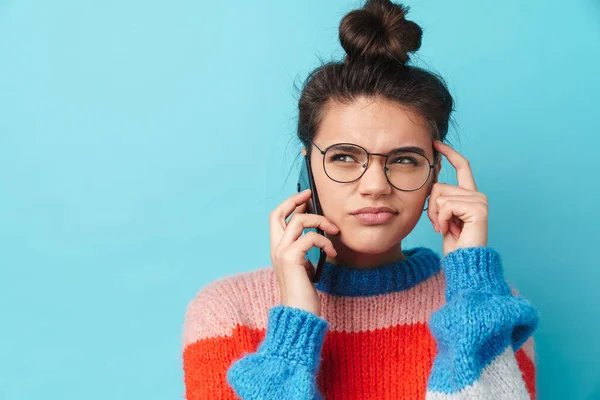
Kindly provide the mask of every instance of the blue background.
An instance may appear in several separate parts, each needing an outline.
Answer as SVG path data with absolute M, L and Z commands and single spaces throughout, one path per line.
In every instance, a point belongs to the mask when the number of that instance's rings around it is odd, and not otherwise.
M 298 92 L 294 89 L 318 63 L 318 58 L 340 58 L 343 53 L 336 34 L 341 17 L 361 1 L 240 1 L 58 0 L 52 1 L 0 0 L 0 399 L 170 399 L 183 396 L 180 342 L 185 307 L 201 287 L 222 276 L 269 266 L 268 213 L 294 192 L 299 148 L 294 138 Z M 506 277 L 539 309 L 542 320 L 536 333 L 539 399 L 600 399 L 598 291 L 599 190 L 597 173 L 600 48 L 600 5 L 598 1 L 414 1 L 408 17 L 424 27 L 423 47 L 413 59 L 419 65 L 441 73 L 457 101 L 457 126 L 448 136 L 453 145 L 470 160 L 478 187 L 490 200 L 490 244 L 502 253 Z M 421 222 L 403 243 L 404 248 L 422 244 L 441 252 L 441 241 L 424 213 Z M 445 160 L 441 180 L 456 184 L 453 167 Z

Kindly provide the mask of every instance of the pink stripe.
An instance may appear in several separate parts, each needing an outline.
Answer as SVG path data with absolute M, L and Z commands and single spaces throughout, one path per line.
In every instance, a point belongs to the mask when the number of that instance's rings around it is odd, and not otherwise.
M 218 279 L 203 287 L 189 304 L 186 311 L 183 329 L 183 346 L 204 338 L 223 336 L 231 336 L 234 328 L 239 324 L 252 328 L 266 329 L 267 323 L 268 309 L 275 305 L 280 303 L 280 296 L 274 273 L 271 266 L 253 271 L 235 274 Z
M 444 292 L 445 288 L 443 270 L 439 272 L 415 287 L 404 291 L 373 296 L 363 297 L 346 297 L 326 295 L 322 296 L 322 308 L 330 325 L 330 330 L 344 332 L 358 332 L 386 328 L 394 326 L 421 323 L 425 324 L 429 321 L 431 314 L 445 303 Z
M 273 268 L 268 267 L 220 278 L 201 289 L 194 299 L 189 303 L 186 313 L 183 331 L 183 346 L 204 338 L 223 336 L 231 336 L 235 327 L 239 324 L 252 329 L 266 329 L 269 308 L 281 303 L 279 290 Z M 319 291 L 322 307 L 322 314 L 330 325 L 329 331 L 350 332 L 360 332 L 397 326 L 420 323 L 425 324 L 429 321 L 431 314 L 445 304 L 445 280 L 443 269 L 439 272 L 417 286 L 405 291 L 374 296 L 359 297 L 334 296 Z M 529 358 L 533 360 L 534 353 L 532 336 L 522 347 Z M 511 286 L 512 292 L 518 295 L 518 291 Z
M 202 289 L 187 307 L 183 335 L 183 346 L 200 339 L 221 336 L 230 336 L 236 325 L 241 324 L 254 329 L 266 329 L 269 308 L 281 303 L 279 290 L 273 269 L 269 267 L 238 274 L 216 280 Z M 440 272 L 414 288 L 401 292 L 365 297 L 333 296 L 319 291 L 322 307 L 322 315 L 330 323 L 330 331 L 358 332 L 377 329 L 404 324 L 425 323 L 429 320 L 431 313 L 445 303 L 443 273 Z

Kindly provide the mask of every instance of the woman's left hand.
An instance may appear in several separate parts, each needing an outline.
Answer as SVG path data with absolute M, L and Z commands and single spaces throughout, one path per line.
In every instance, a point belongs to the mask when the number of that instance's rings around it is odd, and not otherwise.
M 487 246 L 488 234 L 488 205 L 487 198 L 484 194 L 477 191 L 469 161 L 450 146 L 437 140 L 433 140 L 435 149 L 446 157 L 456 170 L 458 186 L 450 185 L 436 182 L 433 186 L 430 196 L 428 208 L 428 216 L 432 222 L 435 230 L 443 235 L 443 250 L 445 255 L 459 248 Z

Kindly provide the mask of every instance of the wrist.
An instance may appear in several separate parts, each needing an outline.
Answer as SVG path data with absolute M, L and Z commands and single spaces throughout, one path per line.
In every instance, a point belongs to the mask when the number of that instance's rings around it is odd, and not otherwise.
M 318 367 L 323 341 L 329 325 L 327 321 L 305 310 L 283 305 L 270 308 L 268 318 L 268 325 L 265 338 L 258 351 L 270 356 L 282 357 L 290 361 L 297 362 L 313 369 Z

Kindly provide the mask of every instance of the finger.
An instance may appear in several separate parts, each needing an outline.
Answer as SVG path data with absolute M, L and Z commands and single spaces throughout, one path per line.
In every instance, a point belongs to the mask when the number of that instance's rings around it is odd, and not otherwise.
M 461 201 L 469 203 L 483 203 L 486 201 L 479 196 L 469 195 L 450 196 L 446 195 L 439 195 L 433 200 L 429 199 L 432 203 L 430 207 L 432 211 L 430 215 L 428 212 L 428 216 L 435 227 L 436 222 L 439 218 L 438 211 L 446 201 Z
M 295 255 L 304 259 L 305 254 L 313 247 L 317 247 L 323 249 L 329 257 L 335 257 L 337 254 L 332 242 L 327 238 L 315 232 L 311 231 L 304 235 L 293 243 L 287 250 L 291 252 Z
M 307 203 L 305 202 L 295 208 L 294 212 L 286 219 L 286 227 L 289 222 L 289 221 L 294 214 L 304 214 L 306 211 Z
M 462 228 L 464 225 L 461 220 L 454 216 L 451 220 L 449 225 L 449 229 L 454 238 L 457 239 L 459 238 L 462 231 Z
M 481 197 L 482 201 L 486 198 L 483 193 L 477 192 L 457 186 L 438 182 L 433 185 L 428 203 L 428 207 L 427 214 L 431 222 L 435 224 L 437 220 L 439 211 L 438 198 L 442 196 L 462 196 L 466 197 L 477 196 Z
M 437 197 L 434 201 L 439 208 L 444 202 L 449 201 L 463 201 L 471 203 L 484 203 L 484 200 L 480 196 L 472 195 L 442 195 Z
M 278 246 L 286 226 L 286 217 L 295 210 L 298 206 L 307 201 L 311 194 L 310 188 L 308 190 L 297 193 L 288 198 L 278 205 L 270 214 L 270 235 L 272 248 Z
M 446 183 L 436 182 L 432 187 L 432 194 L 445 195 L 475 195 L 479 194 L 479 195 L 483 196 L 483 193 L 462 187 Z
M 454 216 L 459 218 L 467 213 L 471 203 L 454 200 L 450 201 L 447 201 L 440 207 L 437 219 L 437 223 L 441 233 L 445 235 L 448 231 L 450 222 Z
M 464 224 L 460 219 L 453 215 L 449 222 L 448 223 L 448 229 L 451 233 L 453 237 L 457 239 L 460 235 L 462 231 Z
M 434 140 L 434 145 L 436 149 L 446 157 L 452 166 L 456 169 L 458 186 L 472 190 L 477 190 L 477 189 L 473 175 L 468 159 L 466 158 L 450 146 L 438 140 Z
M 438 210 L 439 208 L 436 203 L 432 196 L 431 195 L 428 201 L 428 206 L 427 215 L 430 220 L 434 226 L 435 227 L 439 228 L 437 221 L 439 211 Z
M 284 248 L 291 245 L 294 242 L 301 236 L 305 228 L 318 228 L 329 234 L 334 235 L 339 232 L 339 228 L 325 217 L 320 215 L 312 214 L 299 214 L 292 217 L 286 228 L 280 241 L 279 246 Z

